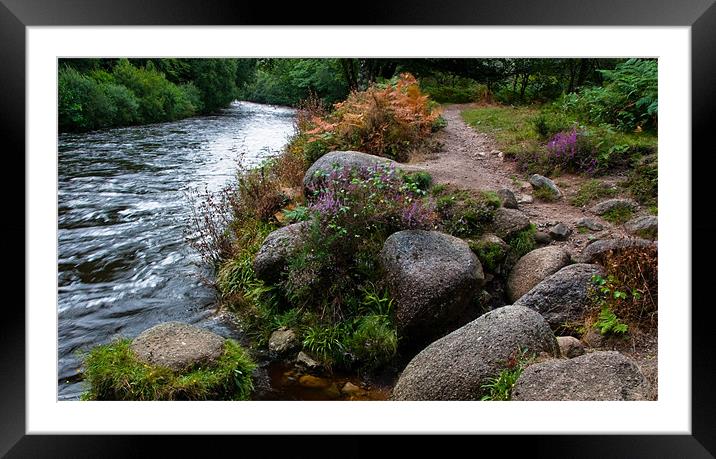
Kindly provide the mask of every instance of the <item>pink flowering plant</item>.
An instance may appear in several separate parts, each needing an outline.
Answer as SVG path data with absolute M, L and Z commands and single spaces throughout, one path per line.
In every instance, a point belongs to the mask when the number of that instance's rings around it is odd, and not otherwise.
M 431 198 L 414 184 L 404 179 L 403 174 L 392 165 L 377 165 L 369 167 L 336 167 L 317 178 L 307 192 L 308 208 L 311 214 L 311 229 L 303 247 L 289 264 L 288 275 L 284 284 L 292 302 L 300 304 L 309 300 L 314 303 L 319 296 L 331 304 L 328 310 L 342 311 L 345 299 L 353 297 L 356 290 L 366 283 L 380 280 L 378 254 L 386 238 L 394 232 L 407 229 L 435 229 L 437 224 L 437 215 Z
M 413 184 L 404 180 L 399 171 L 392 164 L 358 168 L 335 168 L 323 177 L 310 191 L 310 208 L 315 214 L 323 228 L 341 237 L 352 239 L 359 239 L 371 233 L 377 232 L 389 234 L 402 229 L 430 229 L 434 227 L 435 221 L 434 205 L 424 197 L 425 192 L 419 189 Z
M 546 146 L 548 154 L 547 159 L 550 165 L 563 171 L 588 173 L 590 175 L 596 173 L 599 167 L 597 156 L 596 149 L 592 147 L 586 132 L 577 129 L 577 127 L 573 127 L 571 130 L 558 132 L 550 139 Z

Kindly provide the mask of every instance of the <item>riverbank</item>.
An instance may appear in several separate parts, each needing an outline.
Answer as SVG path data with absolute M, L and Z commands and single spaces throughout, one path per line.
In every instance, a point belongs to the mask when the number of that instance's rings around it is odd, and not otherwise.
M 290 332 L 295 338 L 291 353 L 276 356 L 285 368 L 292 367 L 299 350 L 319 363 L 313 375 L 330 375 L 332 370 L 351 370 L 370 375 L 382 368 L 391 386 L 408 362 L 422 353 L 473 320 L 511 304 L 533 308 L 567 308 L 548 322 L 555 335 L 581 338 L 582 354 L 617 348 L 629 355 L 628 345 L 618 335 L 628 329 L 632 353 L 649 375 L 638 374 L 655 384 L 656 341 L 652 325 L 639 318 L 611 332 L 605 324 L 598 335 L 608 339 L 595 340 L 591 330 L 615 310 L 626 320 L 629 308 L 641 303 L 641 295 L 655 293 L 655 284 L 635 286 L 616 260 L 624 250 L 603 250 L 588 254 L 595 239 L 618 240 L 631 239 L 633 229 L 590 207 L 573 207 L 569 180 L 580 190 L 588 177 L 561 175 L 558 187 L 546 177 L 519 179 L 523 174 L 496 147 L 494 139 L 467 126 L 460 115 L 467 106 L 445 106 L 437 135 L 427 131 L 425 148 L 412 148 L 408 164 L 359 153 L 324 152 L 340 145 L 342 117 L 362 104 L 359 95 L 336 117 L 322 113 L 299 117 L 299 134 L 278 161 L 245 176 L 239 196 L 253 190 L 253 202 L 238 203 L 239 229 L 257 218 L 272 222 L 261 237 L 248 241 L 237 231 L 244 244 L 228 263 L 219 268 L 219 288 L 248 331 L 254 334 L 257 349 L 270 348 L 275 335 Z M 578 284 L 569 284 L 577 305 L 553 304 L 560 286 L 551 284 L 579 270 Z M 615 195 L 605 206 L 627 206 L 629 217 L 649 217 L 645 209 Z M 599 297 L 596 280 L 605 277 L 619 302 Z M 390 257 L 392 251 L 409 254 L 418 249 L 420 262 L 415 266 Z M 545 292 L 540 306 L 520 297 L 540 287 Z M 445 252 L 465 262 L 460 267 L 441 265 Z M 286 369 L 281 375 L 299 380 L 305 374 L 298 363 L 298 374 Z M 542 184 L 549 182 L 557 194 L 547 200 Z M 389 150 L 383 157 L 404 159 L 403 153 Z M 389 89 L 381 88 L 375 96 L 389 98 Z M 638 397 L 654 398 L 655 392 L 640 391 Z M 651 257 L 651 252 L 636 251 L 634 257 Z M 370 184 L 373 193 L 363 192 L 360 184 Z M 506 357 L 514 350 L 504 349 L 497 353 Z M 426 333 L 426 313 L 433 330 Z M 620 323 L 618 316 L 610 316 L 614 327 Z
M 228 232 L 213 219 L 204 220 L 205 244 L 197 248 L 217 269 L 216 284 L 226 311 L 234 315 L 260 368 L 254 376 L 257 399 L 383 399 L 386 394 L 393 400 L 504 400 L 514 396 L 529 400 L 573 400 L 654 399 L 656 395 L 656 243 L 627 236 L 635 232 L 655 239 L 656 233 L 630 221 L 624 226 L 612 217 L 644 219 L 639 205 L 621 196 L 579 210 L 567 203 L 564 183 L 534 174 L 522 182 L 490 137 L 474 131 L 461 120 L 462 106 L 447 106 L 440 117 L 409 77 L 354 95 L 332 114 L 315 107 L 299 112 L 297 133 L 282 154 L 240 173 L 237 187 L 207 204 L 208 216 L 231 215 Z M 597 380 L 583 380 L 567 392 L 551 391 L 563 368 L 573 375 L 598 375 Z M 625 337 L 631 338 L 633 360 L 629 358 Z M 538 376 L 537 365 L 552 369 Z M 378 155 L 359 153 L 348 149 L 365 149 Z M 520 386 L 522 372 L 532 380 Z
M 133 338 L 149 327 L 170 319 L 195 324 L 229 338 L 242 340 L 241 332 L 215 315 L 216 292 L 205 280 L 213 275 L 185 241 L 193 213 L 188 196 L 196 192 L 218 192 L 234 179 L 237 161 L 241 155 L 249 167 L 280 151 L 293 131 L 294 110 L 237 102 L 217 114 L 143 126 L 108 129 L 86 133 L 60 134 L 58 142 L 58 399 L 75 401 L 87 388 L 81 377 L 81 357 L 77 354 L 120 337 Z

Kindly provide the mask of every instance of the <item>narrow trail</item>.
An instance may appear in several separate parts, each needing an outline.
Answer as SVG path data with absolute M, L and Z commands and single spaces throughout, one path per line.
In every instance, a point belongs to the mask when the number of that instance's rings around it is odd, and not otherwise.
M 518 199 L 519 207 L 540 230 L 546 231 L 554 224 L 562 222 L 574 230 L 568 241 L 556 241 L 552 244 L 560 245 L 574 255 L 578 254 L 588 243 L 590 234 L 579 233 L 574 225 L 578 220 L 587 217 L 599 222 L 604 226 L 604 230 L 592 234 L 600 238 L 629 236 L 621 227 L 612 224 L 589 212 L 585 209 L 575 207 L 569 204 L 568 196 L 576 192 L 584 178 L 568 175 L 563 175 L 555 179 L 566 197 L 554 202 L 541 202 L 531 198 L 532 187 L 524 180 L 525 174 L 518 170 L 516 163 L 504 159 L 491 135 L 480 132 L 466 124 L 461 116 L 461 111 L 473 107 L 473 104 L 452 104 L 444 107 L 443 116 L 448 125 L 436 135 L 436 139 L 441 145 L 439 150 L 427 158 L 419 158 L 409 164 L 408 169 L 428 171 L 436 183 L 449 184 L 474 193 L 485 190 L 510 189 Z

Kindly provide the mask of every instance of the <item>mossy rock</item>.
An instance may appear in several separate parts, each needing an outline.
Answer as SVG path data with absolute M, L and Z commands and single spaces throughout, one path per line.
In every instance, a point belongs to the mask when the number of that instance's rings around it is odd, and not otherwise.
M 112 343 L 95 347 L 84 358 L 84 376 L 89 385 L 89 390 L 82 395 L 82 400 L 110 400 L 133 401 L 168 400 L 245 400 L 249 398 L 253 389 L 252 373 L 256 367 L 246 351 L 234 340 L 224 340 L 222 353 L 212 363 L 201 363 L 175 370 L 166 366 L 150 364 L 140 360 L 132 349 L 132 341 L 126 338 L 117 340 Z

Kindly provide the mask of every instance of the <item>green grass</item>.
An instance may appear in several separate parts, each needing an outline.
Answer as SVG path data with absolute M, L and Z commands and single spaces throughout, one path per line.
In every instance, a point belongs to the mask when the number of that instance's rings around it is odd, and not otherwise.
M 556 193 L 551 190 L 550 188 L 546 187 L 538 187 L 533 190 L 533 197 L 538 200 L 544 202 L 551 202 L 555 201 L 559 199 Z
M 619 225 L 624 223 L 628 221 L 633 215 L 633 211 L 628 207 L 624 206 L 620 206 L 612 209 L 602 215 L 602 218 L 614 224 Z
M 388 316 L 382 315 L 369 315 L 364 316 L 357 320 L 354 331 L 347 341 L 347 346 L 353 358 L 366 368 L 376 368 L 390 361 L 396 355 L 398 341 L 396 329 L 392 324 Z
M 530 252 L 535 248 L 536 244 L 534 236 L 536 232 L 536 226 L 532 223 L 530 227 L 522 231 L 516 235 L 508 242 L 515 256 L 519 258 Z
M 318 325 L 307 328 L 303 342 L 303 348 L 313 356 L 319 359 L 329 367 L 336 363 L 341 363 L 345 361 L 347 347 L 345 343 L 348 333 L 345 326 L 341 323 L 325 326 Z
M 618 191 L 597 179 L 590 179 L 581 184 L 577 194 L 570 199 L 571 204 L 577 207 L 581 207 L 592 203 L 601 198 L 612 197 L 616 195 Z
M 540 139 L 533 126 L 533 120 L 539 113 L 539 109 L 527 107 L 487 106 L 463 111 L 461 114 L 465 122 L 469 125 L 494 136 L 497 142 L 499 149 L 509 156 L 513 156 L 526 151 L 537 151 Z
M 226 340 L 224 354 L 211 366 L 193 368 L 179 374 L 165 367 L 147 365 L 137 360 L 130 348 L 131 340 L 122 339 L 109 344 L 95 347 L 84 357 L 84 376 L 91 389 L 82 395 L 82 400 L 111 400 L 134 401 L 161 400 L 248 400 L 253 389 L 252 374 L 255 366 L 250 357 L 239 344 L 231 340 Z
M 657 135 L 648 132 L 632 133 L 620 132 L 608 125 L 590 125 L 579 121 L 575 115 L 563 113 L 551 106 L 538 107 L 484 106 L 463 111 L 461 115 L 468 125 L 494 136 L 500 150 L 516 160 L 521 169 L 529 173 L 540 173 L 544 175 L 553 175 L 563 172 L 561 162 L 548 154 L 547 143 L 557 132 L 570 130 L 574 126 L 578 126 L 580 133 L 580 148 L 587 149 L 585 155 L 597 161 L 600 173 L 608 170 L 629 168 L 634 157 L 649 155 L 656 152 L 658 144 Z M 654 179 L 648 182 L 640 179 L 632 179 L 634 192 L 642 201 L 655 192 L 653 190 Z M 570 164 L 569 168 L 581 167 L 584 171 L 587 165 Z
M 485 394 L 481 399 L 483 401 L 510 401 L 513 388 L 528 363 L 534 359 L 534 355 L 529 355 L 526 349 L 517 350 L 505 363 L 507 368 L 503 368 L 497 376 L 488 379 L 486 383 L 480 386 Z

